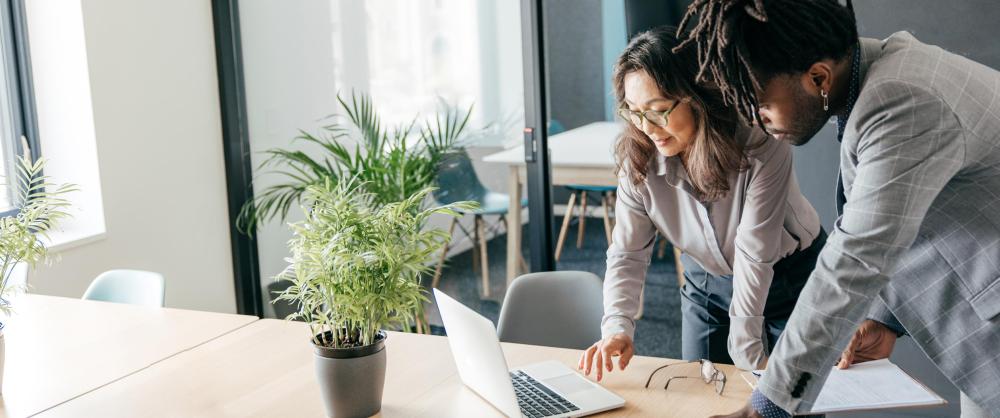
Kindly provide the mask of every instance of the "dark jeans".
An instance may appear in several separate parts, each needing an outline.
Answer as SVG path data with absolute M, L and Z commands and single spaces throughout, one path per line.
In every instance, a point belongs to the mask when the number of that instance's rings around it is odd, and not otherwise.
M 708 359 L 713 362 L 732 364 L 727 345 L 730 324 L 729 311 L 733 290 L 732 275 L 714 275 L 709 273 L 692 258 L 685 255 L 681 257 L 684 269 L 685 283 L 681 289 L 682 333 L 682 357 L 686 360 Z M 773 277 L 764 311 L 765 329 L 764 335 L 769 353 L 783 330 L 801 291 L 814 268 L 820 251 L 826 242 L 826 232 L 822 230 L 809 248 L 795 252 L 775 264 Z

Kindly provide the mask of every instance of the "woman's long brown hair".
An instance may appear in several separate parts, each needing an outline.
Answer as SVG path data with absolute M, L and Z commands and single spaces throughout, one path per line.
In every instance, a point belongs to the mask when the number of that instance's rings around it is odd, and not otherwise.
M 735 138 L 741 121 L 736 110 L 726 105 L 718 88 L 709 82 L 695 82 L 699 61 L 694 48 L 681 49 L 676 55 L 672 50 L 679 43 L 674 34 L 677 29 L 670 27 L 660 27 L 639 34 L 633 38 L 619 57 L 614 67 L 613 84 L 619 108 L 625 107 L 624 77 L 631 72 L 644 71 L 653 79 L 665 98 L 672 100 L 687 98 L 696 124 L 696 136 L 682 157 L 690 180 L 702 201 L 716 200 L 727 195 L 730 189 L 729 180 L 731 174 L 746 169 L 748 160 L 745 152 L 755 144 L 745 144 L 743 138 Z M 649 165 L 657 150 L 646 134 L 630 122 L 625 120 L 626 127 L 615 147 L 617 172 L 624 171 L 635 185 L 645 181 Z

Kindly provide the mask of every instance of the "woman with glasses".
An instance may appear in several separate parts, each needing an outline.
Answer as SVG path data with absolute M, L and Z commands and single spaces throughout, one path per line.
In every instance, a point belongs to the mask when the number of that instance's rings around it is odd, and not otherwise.
M 615 148 L 619 180 L 612 245 L 608 249 L 604 293 L 603 337 L 582 355 L 578 365 L 588 375 L 595 364 L 598 381 L 614 368 L 612 358 L 617 356 L 619 369 L 624 369 L 633 355 L 634 317 L 638 310 L 657 231 L 682 251 L 685 283 L 681 289 L 682 333 L 682 357 L 687 360 L 705 359 L 718 363 L 733 363 L 743 369 L 762 368 L 816 262 L 816 258 L 825 241 L 816 212 L 799 190 L 793 171 L 791 147 L 743 123 L 714 86 L 695 82 L 698 62 L 691 47 L 674 54 L 671 50 L 678 45 L 672 28 L 660 28 L 637 35 L 618 58 L 614 71 L 614 87 L 625 129 Z

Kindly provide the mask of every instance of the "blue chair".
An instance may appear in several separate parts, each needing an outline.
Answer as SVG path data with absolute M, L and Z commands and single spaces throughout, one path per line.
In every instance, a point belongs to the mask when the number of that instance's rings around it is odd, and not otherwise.
M 566 185 L 565 187 L 572 193 L 567 206 L 567 211 L 563 221 L 555 252 L 555 260 L 559 261 L 574 208 L 578 198 L 580 207 L 577 245 L 578 249 L 582 247 L 585 230 L 585 224 L 587 197 L 588 192 L 601 195 L 604 211 L 604 220 L 607 243 L 611 244 L 611 232 L 613 225 L 613 219 L 610 215 L 609 206 L 613 207 L 613 200 L 617 187 L 613 186 L 578 185 Z M 553 119 L 548 122 L 547 129 L 550 136 L 564 132 L 566 128 L 557 120 Z
M 585 230 L 588 193 L 600 195 L 603 209 L 603 217 L 607 243 L 610 245 L 612 241 L 612 232 L 614 221 L 611 211 L 614 206 L 615 195 L 617 186 L 571 185 L 566 186 L 571 193 L 561 228 L 555 252 L 555 261 L 559 260 L 565 241 L 574 210 L 578 202 L 579 210 L 577 248 L 582 248 Z
M 156 307 L 164 307 L 164 279 L 161 274 L 153 272 L 137 270 L 111 270 L 101 274 L 94 279 L 84 294 L 82 299 Z
M 603 316 L 602 280 L 592 273 L 580 271 L 556 271 L 525 274 L 514 280 L 508 290 L 499 315 L 498 334 L 501 341 L 508 342 L 579 349 L 585 349 L 601 338 L 600 324 Z
M 470 158 L 464 149 L 459 149 L 446 156 L 440 165 L 437 174 L 437 190 L 432 194 L 439 204 L 449 204 L 461 201 L 473 201 L 479 203 L 479 208 L 464 213 L 474 215 L 474 226 L 471 234 L 459 223 L 457 218 L 452 219 L 448 234 L 452 234 L 457 224 L 467 238 L 472 239 L 474 253 L 478 251 L 479 257 L 473 256 L 473 266 L 475 270 L 477 262 L 482 266 L 482 277 L 483 295 L 489 297 L 489 268 L 486 241 L 486 232 L 502 222 L 505 231 L 508 227 L 505 215 L 509 212 L 509 195 L 490 191 L 482 184 L 475 172 Z M 442 251 L 432 283 L 432 288 L 436 288 L 439 282 L 443 265 L 448 249 L 447 243 Z M 498 223 L 488 228 L 482 217 L 486 215 L 499 215 Z M 527 205 L 527 199 L 522 199 L 521 208 Z

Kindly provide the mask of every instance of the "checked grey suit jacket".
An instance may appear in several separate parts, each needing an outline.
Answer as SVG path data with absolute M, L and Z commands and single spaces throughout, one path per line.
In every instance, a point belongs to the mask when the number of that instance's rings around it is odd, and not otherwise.
M 763 394 L 787 411 L 804 411 L 811 406 L 833 365 L 862 320 L 868 317 L 890 325 L 897 321 L 945 375 L 970 398 L 987 411 L 1000 411 L 1000 236 L 1000 72 L 934 46 L 922 44 L 907 32 L 898 32 L 885 40 L 861 39 L 861 91 L 847 122 L 841 149 L 841 168 L 847 202 L 769 362 L 767 373 L 758 386 Z

